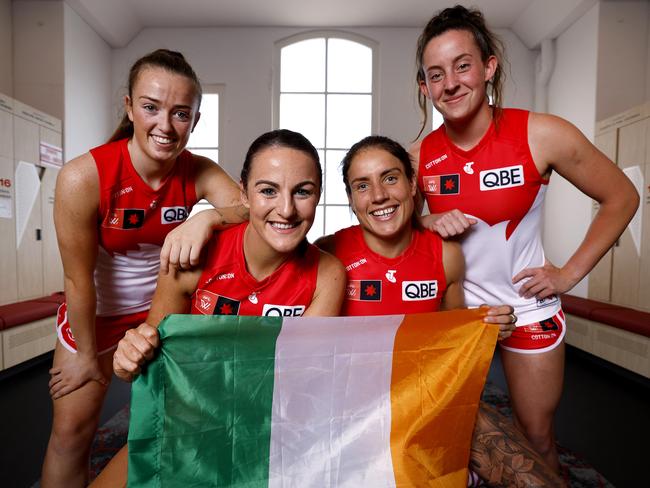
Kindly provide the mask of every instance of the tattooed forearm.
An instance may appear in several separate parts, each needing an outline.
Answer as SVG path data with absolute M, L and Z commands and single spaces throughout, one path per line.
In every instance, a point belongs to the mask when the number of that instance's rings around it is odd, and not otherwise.
M 229 207 L 223 207 L 215 209 L 218 214 L 218 222 L 220 226 L 226 226 L 239 223 L 245 221 L 249 219 L 249 212 L 247 208 L 241 204 L 237 206 Z
M 481 403 L 479 409 L 473 436 L 470 457 L 470 468 L 491 486 L 520 487 L 561 487 L 566 486 L 558 475 L 544 462 L 540 455 L 535 452 L 521 432 L 516 429 L 511 421 L 486 404 Z

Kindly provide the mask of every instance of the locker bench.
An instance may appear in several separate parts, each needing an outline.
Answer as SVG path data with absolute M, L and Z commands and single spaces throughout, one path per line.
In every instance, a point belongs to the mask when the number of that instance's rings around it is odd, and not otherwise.
M 0 306 L 0 371 L 9 368 L 54 349 L 56 338 L 55 324 L 57 309 L 64 300 L 64 293 L 55 293 L 48 296 Z
M 567 316 L 567 325 L 566 342 L 571 345 L 650 379 L 650 313 L 611 304 L 565 294 L 561 296 L 563 309 Z

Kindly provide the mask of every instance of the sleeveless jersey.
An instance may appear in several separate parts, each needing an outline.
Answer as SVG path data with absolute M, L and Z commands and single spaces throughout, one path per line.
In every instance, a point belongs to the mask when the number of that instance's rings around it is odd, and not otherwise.
M 427 231 L 414 230 L 411 243 L 401 255 L 395 258 L 386 258 L 372 251 L 365 242 L 361 227 L 357 225 L 336 232 L 334 236 L 335 250 L 334 254 L 345 266 L 347 278 L 347 286 L 342 312 L 342 316 L 378 315 L 430 312 L 439 310 L 442 297 L 446 289 L 446 282 L 442 260 L 442 240 L 438 235 Z
M 289 316 L 300 316 L 311 303 L 316 288 L 320 251 L 313 245 L 307 243 L 305 251 L 287 259 L 269 276 L 259 282 L 247 271 L 243 248 L 243 239 L 248 223 L 243 223 L 215 234 L 208 249 L 205 268 L 199 280 L 196 292 L 192 296 L 191 314 L 212 315 Z
M 466 274 L 464 283 L 465 299 L 468 306 L 507 304 L 512 305 L 518 318 L 518 326 L 543 320 L 556 314 L 561 306 L 557 295 L 543 300 L 525 299 L 517 294 L 520 284 L 512 284 L 512 277 L 525 268 L 543 266 L 545 261 L 540 232 L 543 199 L 549 181 L 541 177 L 534 163 L 528 143 L 528 111 L 505 109 L 497 127 L 493 123 L 481 141 L 472 149 L 465 151 L 455 146 L 447 137 L 444 125 L 427 136 L 421 144 L 418 178 L 419 187 L 425 197 L 431 213 L 442 213 L 456 208 L 479 221 L 460 237 L 466 261 Z
M 94 278 L 97 296 L 97 316 L 112 316 L 130 314 L 149 309 L 156 283 L 159 268 L 161 247 L 168 232 L 185 221 L 191 208 L 197 201 L 195 188 L 194 165 L 191 153 L 184 151 L 179 155 L 175 165 L 158 190 L 151 189 L 141 178 L 133 167 L 127 146 L 128 139 L 123 139 L 94 148 L 90 151 L 98 170 L 100 189 L 98 233 L 99 247 Z

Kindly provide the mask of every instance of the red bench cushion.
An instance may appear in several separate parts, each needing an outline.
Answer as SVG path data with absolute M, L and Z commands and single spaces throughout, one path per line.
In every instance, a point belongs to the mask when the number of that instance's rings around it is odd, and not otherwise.
M 35 321 L 56 315 L 58 307 L 63 300 L 63 294 L 61 293 L 35 299 L 0 306 L 0 330 L 4 330 L 27 323 Z
M 650 337 L 650 313 L 640 311 L 620 306 L 565 294 L 561 296 L 563 310 L 567 313 L 598 322 L 645 336 Z

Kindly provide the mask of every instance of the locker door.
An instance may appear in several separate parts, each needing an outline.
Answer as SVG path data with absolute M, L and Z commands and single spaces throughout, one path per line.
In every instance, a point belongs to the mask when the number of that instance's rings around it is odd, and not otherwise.
M 42 227 L 43 275 L 44 294 L 49 294 L 59 291 L 63 291 L 63 269 L 57 243 L 53 217 L 54 195 L 56 180 L 59 170 L 55 168 L 47 167 L 45 170 L 41 183 Z
M 15 212 L 14 208 L 15 192 L 14 165 L 13 159 L 0 156 L 0 273 L 2 285 L 0 287 L 0 305 L 17 301 L 17 290 L 16 242 Z
M 625 306 L 638 307 L 639 303 L 640 266 L 641 262 L 640 251 L 635 243 L 629 225 L 620 238 L 618 245 L 614 248 L 613 257 L 612 292 L 612 302 Z M 646 138 L 648 119 L 644 119 L 619 129 L 618 156 L 618 165 L 623 170 L 637 166 L 643 169 L 646 155 Z M 639 235 L 637 240 L 640 245 L 640 235 Z
M 41 174 L 40 168 L 36 166 L 40 159 L 39 150 L 40 131 L 37 124 L 14 116 L 14 132 L 15 192 L 17 267 L 18 300 L 29 299 L 43 295 L 42 246 L 40 235 L 42 225 L 41 212 L 40 182 Z
M 610 249 L 602 258 L 589 274 L 588 289 L 588 295 L 591 299 L 609 302 L 611 298 L 612 260 L 613 251 Z M 595 137 L 595 144 L 597 148 L 613 161 L 616 161 L 617 151 L 618 134 L 617 130 L 614 130 L 601 134 Z M 592 209 L 592 219 L 599 207 L 598 203 L 594 201 Z
M 54 195 L 56 180 L 59 170 L 58 168 L 50 167 L 46 167 L 41 182 L 42 214 L 42 235 L 43 257 L 43 272 L 44 294 L 50 294 L 54 292 L 63 290 L 63 270 L 57 243 L 53 217 Z M 61 148 L 61 134 L 41 126 L 40 131 L 41 141 Z
M 0 109 L 0 156 L 9 159 L 13 161 L 14 157 L 13 125 L 13 115 L 10 113 Z
M 40 136 L 39 126 L 35 123 L 15 116 L 13 117 L 14 137 L 14 159 L 16 163 L 21 160 L 32 163 L 38 163 L 40 158 L 39 149 L 39 140 Z

